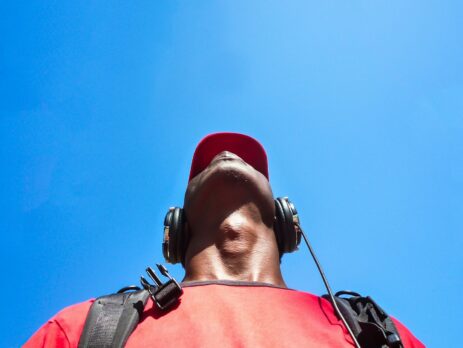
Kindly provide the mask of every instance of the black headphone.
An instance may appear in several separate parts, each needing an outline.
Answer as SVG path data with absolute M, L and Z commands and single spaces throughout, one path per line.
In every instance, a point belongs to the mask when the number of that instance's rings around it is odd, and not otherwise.
M 299 219 L 297 211 L 293 203 L 291 203 L 287 197 L 280 197 L 275 200 L 275 215 L 274 229 L 279 250 L 280 258 L 285 253 L 289 253 L 296 250 L 301 240 L 301 232 Z M 178 207 L 171 207 L 167 213 L 164 222 L 164 233 L 162 247 L 165 260 L 169 263 L 173 264 L 181 262 L 183 265 L 188 241 L 188 234 L 184 227 L 185 215 L 183 209 Z

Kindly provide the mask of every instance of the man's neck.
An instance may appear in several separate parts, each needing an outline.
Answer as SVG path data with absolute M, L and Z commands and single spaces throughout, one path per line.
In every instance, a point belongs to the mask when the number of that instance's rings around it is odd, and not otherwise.
M 232 214 L 219 224 L 215 226 L 202 226 L 201 231 L 195 231 L 190 240 L 185 263 L 185 281 L 226 280 L 263 282 L 282 287 L 286 286 L 281 274 L 279 260 L 279 256 L 273 229 L 261 223 L 254 221 L 238 211 Z

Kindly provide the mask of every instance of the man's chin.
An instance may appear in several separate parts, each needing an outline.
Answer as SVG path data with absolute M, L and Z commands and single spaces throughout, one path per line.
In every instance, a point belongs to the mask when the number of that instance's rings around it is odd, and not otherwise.
M 187 207 L 194 206 L 199 204 L 203 207 L 211 204 L 214 205 L 219 203 L 223 205 L 227 203 L 234 204 L 239 204 L 252 201 L 261 207 L 261 211 L 269 212 L 273 220 L 273 208 L 274 210 L 273 195 L 269 183 L 266 177 L 251 166 L 244 162 L 232 160 L 227 160 L 213 163 L 195 178 L 190 182 L 185 198 L 185 203 Z

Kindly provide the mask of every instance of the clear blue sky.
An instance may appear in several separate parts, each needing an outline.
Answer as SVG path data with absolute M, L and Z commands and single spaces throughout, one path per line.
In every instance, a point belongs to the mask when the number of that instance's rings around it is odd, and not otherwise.
M 136 282 L 146 265 L 161 261 L 162 220 L 169 205 L 182 205 L 193 148 L 206 133 L 225 130 L 243 132 L 258 138 L 268 150 L 271 182 L 275 195 L 291 197 L 335 290 L 352 289 L 372 296 L 388 311 L 398 318 L 430 347 L 459 347 L 460 340 L 463 228 L 463 30 L 461 1 L 252 1 L 200 2 L 154 1 L 18 1 L 1 3 L 0 104 L 0 205 L 2 304 L 0 347 L 18 347 L 42 324 L 64 306 L 117 290 L 124 285 Z M 323 285 L 305 248 L 284 258 L 283 269 L 288 286 L 318 294 L 324 293 Z M 181 266 L 169 267 L 178 278 L 182 276 Z

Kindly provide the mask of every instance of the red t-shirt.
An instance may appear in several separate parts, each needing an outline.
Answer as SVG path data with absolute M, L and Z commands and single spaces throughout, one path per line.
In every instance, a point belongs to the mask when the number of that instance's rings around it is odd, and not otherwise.
M 127 342 L 126 348 L 147 347 L 203 347 L 335 347 L 353 347 L 352 341 L 345 328 L 337 319 L 329 302 L 317 296 L 306 293 L 259 283 L 207 282 L 183 284 L 184 293 L 178 307 L 164 314 L 149 300 L 144 310 L 141 320 Z M 24 347 L 77 347 L 92 300 L 65 308 L 51 319 L 33 335 Z M 410 348 L 425 347 L 400 322 L 394 320 L 405 347 Z

